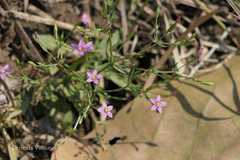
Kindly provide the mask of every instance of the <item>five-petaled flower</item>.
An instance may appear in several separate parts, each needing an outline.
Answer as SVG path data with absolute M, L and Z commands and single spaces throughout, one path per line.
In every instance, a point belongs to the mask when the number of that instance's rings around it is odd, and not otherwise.
M 113 116 L 112 112 L 113 108 L 113 106 L 111 105 L 108 106 L 106 102 L 102 102 L 102 104 L 98 109 L 98 111 L 105 120 L 107 117 L 112 118 Z
M 3 80 L 10 74 L 11 68 L 9 64 L 5 64 L 4 66 L 0 67 L 0 78 Z
M 84 25 L 88 26 L 89 25 L 91 21 L 90 17 L 87 13 L 83 13 L 81 17 L 81 21 Z
M 97 70 L 89 70 L 87 73 L 87 82 L 90 83 L 94 83 L 96 86 L 103 78 L 103 77 L 99 72 L 98 74 Z
M 80 39 L 79 43 L 72 43 L 71 46 L 73 50 L 73 53 L 77 55 L 83 56 L 87 53 L 92 51 L 94 49 L 93 44 L 92 42 L 87 42 L 87 43 L 83 41 L 85 40 L 81 39 Z
M 167 103 L 161 99 L 162 98 L 158 95 L 157 97 L 153 98 L 150 99 L 151 105 L 152 103 L 151 109 L 152 111 L 156 111 L 160 113 L 161 113 L 163 108 L 166 107 Z

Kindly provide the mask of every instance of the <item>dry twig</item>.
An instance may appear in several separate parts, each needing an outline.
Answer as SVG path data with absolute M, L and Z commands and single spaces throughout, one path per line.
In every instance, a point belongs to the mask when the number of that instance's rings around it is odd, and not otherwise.
M 126 13 L 126 6 L 125 2 L 126 4 L 125 0 L 121 0 L 119 3 L 121 16 L 121 21 L 123 29 L 123 41 L 125 42 L 123 47 L 123 51 L 124 55 L 126 55 L 128 50 L 129 44 L 127 40 L 128 34 L 128 25 Z
M 105 34 L 92 30 L 83 28 L 79 26 L 72 25 L 72 24 L 56 20 L 52 18 L 50 18 L 42 17 L 30 14 L 17 11 L 13 10 L 11 10 L 7 12 L 9 13 L 9 14 L 18 19 L 24 20 L 29 22 L 33 22 L 37 23 L 42 24 L 53 26 L 55 26 L 56 24 L 57 27 L 71 31 L 79 32 L 83 34 L 85 34 L 91 37 L 100 37 L 104 35 Z
M 30 51 L 31 52 L 27 52 L 28 56 L 34 60 L 39 61 L 43 61 L 43 59 L 40 54 L 36 48 L 27 34 L 19 21 L 16 21 L 16 30 L 18 34 L 22 39 L 24 41 L 25 45 L 29 47 Z M 10 7 L 9 6 L 6 0 L 1 0 L 0 3 L 3 8 L 3 9 L 8 10 L 9 10 Z

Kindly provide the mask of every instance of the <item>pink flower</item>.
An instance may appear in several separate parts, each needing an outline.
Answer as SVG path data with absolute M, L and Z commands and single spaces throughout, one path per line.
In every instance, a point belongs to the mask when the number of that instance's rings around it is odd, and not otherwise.
M 78 44 L 76 43 L 72 43 L 71 46 L 73 50 L 73 53 L 77 55 L 83 56 L 87 53 L 92 51 L 94 48 L 93 49 L 93 44 L 94 43 L 90 42 L 85 43 L 82 38 L 81 40 L 80 38 L 80 40 Z
M 160 96 L 157 96 L 157 97 L 150 99 L 151 105 L 152 103 L 151 109 L 152 111 L 156 111 L 160 113 L 161 113 L 163 108 L 166 107 L 167 103 L 166 102 L 162 100 Z
M 81 17 L 81 21 L 84 25 L 88 26 L 89 25 L 91 21 L 90 17 L 87 13 L 83 13 Z
M 92 83 L 93 82 L 96 86 L 100 81 L 101 79 L 102 81 L 103 77 L 102 75 L 97 73 L 97 70 L 91 70 L 87 72 L 87 81 L 88 83 Z
M 3 81 L 10 73 L 11 69 L 9 64 L 7 64 L 1 67 L 0 68 L 0 77 Z
M 111 105 L 108 106 L 105 101 L 104 103 L 103 101 L 102 105 L 98 108 L 98 111 L 105 120 L 107 117 L 112 118 L 113 116 L 112 112 L 113 108 L 113 106 Z

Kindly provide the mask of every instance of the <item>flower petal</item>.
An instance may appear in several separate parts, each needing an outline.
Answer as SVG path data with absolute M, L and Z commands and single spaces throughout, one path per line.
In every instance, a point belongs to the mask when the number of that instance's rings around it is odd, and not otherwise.
M 92 70 L 92 74 L 96 76 L 97 74 L 97 70 Z
M 91 51 L 95 48 L 93 48 L 93 43 L 92 42 L 88 42 L 85 46 L 86 51 L 90 52 Z
M 86 81 L 90 83 L 92 82 L 92 79 L 90 78 L 89 77 Z
M 113 116 L 114 115 L 110 112 L 108 112 L 107 115 L 108 117 L 112 118 Z
M 96 79 L 95 79 L 91 81 L 96 85 L 100 82 Z
M 150 101 L 153 105 L 154 104 L 156 103 L 156 99 L 155 98 L 151 98 Z
M 155 111 L 158 107 L 154 105 L 152 105 L 151 108 L 152 111 Z
M 104 108 L 102 107 L 100 107 L 96 110 L 101 113 L 104 112 Z
M 2 69 L 3 69 L 4 72 L 9 72 L 10 70 L 10 66 L 11 65 L 7 64 L 5 65 L 4 65 Z
M 113 110 L 113 106 L 111 104 L 109 107 L 108 105 L 108 110 L 111 111 Z
M 91 71 L 87 71 L 87 77 L 91 77 L 92 76 L 92 72 Z
M 88 25 L 90 22 L 90 16 L 88 14 L 84 13 L 83 13 L 81 17 L 81 21 L 84 25 Z
M 159 102 L 161 101 L 161 97 L 162 96 L 158 95 L 155 100 Z
M 8 64 L 5 65 L 0 68 L 0 77 L 1 79 L 5 79 L 10 73 L 10 65 Z
M 85 44 L 85 43 L 82 38 L 81 38 L 78 44 L 78 48 L 82 48 Z
M 71 43 L 71 47 L 73 50 L 77 50 L 78 49 L 78 45 L 75 43 Z
M 162 108 L 161 107 L 157 107 L 156 111 L 160 113 L 162 113 Z
M 85 52 L 83 51 L 78 50 L 78 52 L 80 56 L 84 56 L 85 54 Z

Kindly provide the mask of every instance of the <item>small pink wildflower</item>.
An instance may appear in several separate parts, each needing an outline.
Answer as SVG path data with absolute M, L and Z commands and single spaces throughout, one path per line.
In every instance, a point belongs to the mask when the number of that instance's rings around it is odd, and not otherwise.
M 100 81 L 101 79 L 102 81 L 103 77 L 101 74 L 98 74 L 97 70 L 89 70 L 87 73 L 87 81 L 88 83 L 92 83 L 93 82 L 96 86 Z
M 98 108 L 98 111 L 105 120 L 107 117 L 112 118 L 113 117 L 112 110 L 113 110 L 113 106 L 111 105 L 108 106 L 106 102 L 101 103 L 103 104 Z
M 89 25 L 91 21 L 90 17 L 87 13 L 83 13 L 81 17 L 81 21 L 84 25 L 88 26 Z
M 1 67 L 0 68 L 0 77 L 3 81 L 10 73 L 10 71 L 11 69 L 9 64 L 7 64 Z
M 83 41 L 85 40 L 81 39 L 80 40 L 78 44 L 76 43 L 72 43 L 71 46 L 73 50 L 73 53 L 77 55 L 83 56 L 87 53 L 92 51 L 94 49 L 93 47 L 93 43 L 91 42 L 87 42 L 87 43 Z
M 163 108 L 166 107 L 167 103 L 166 102 L 162 100 L 160 96 L 157 96 L 157 97 L 150 99 L 151 105 L 152 103 L 151 109 L 152 111 L 156 111 L 160 113 L 161 113 Z

